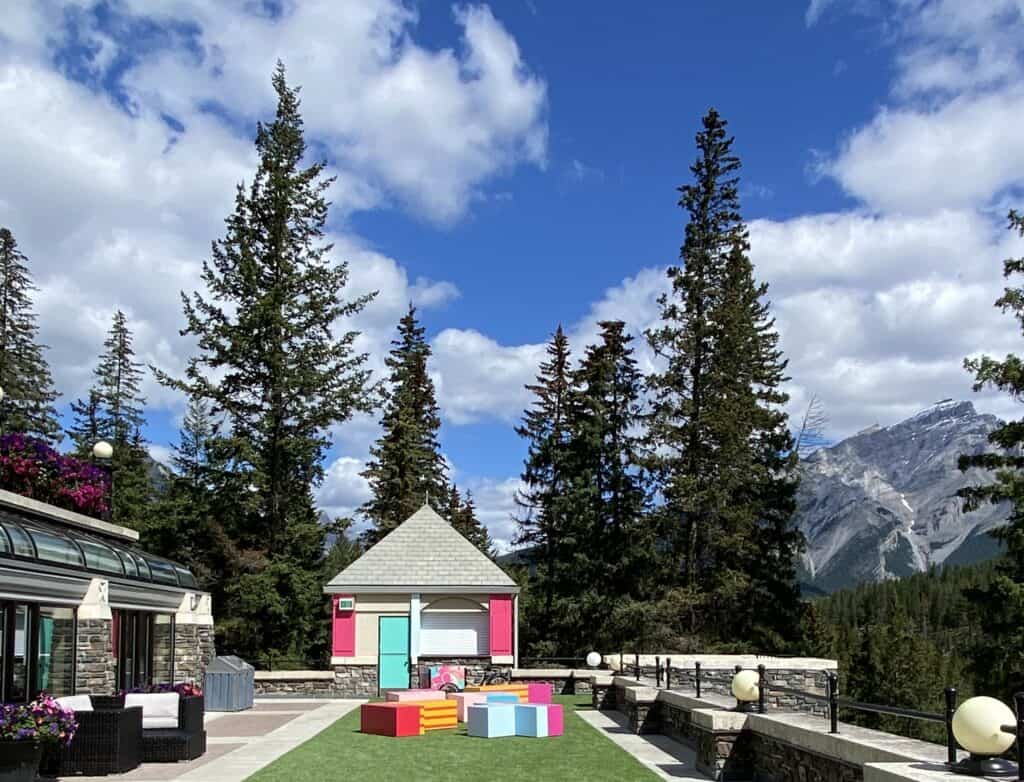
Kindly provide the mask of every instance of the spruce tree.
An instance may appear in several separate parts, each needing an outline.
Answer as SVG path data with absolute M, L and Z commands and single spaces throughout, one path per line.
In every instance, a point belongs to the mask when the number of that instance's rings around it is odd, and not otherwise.
M 467 491 L 464 500 L 454 483 L 450 488 L 445 515 L 451 524 L 465 537 L 486 555 L 493 556 L 493 544 L 487 530 L 477 518 L 475 504 L 471 492 Z
M 92 459 L 92 447 L 100 440 L 106 440 L 114 449 L 109 467 L 111 476 L 111 518 L 115 523 L 140 530 L 148 523 L 153 497 L 153 487 L 149 475 L 150 462 L 142 433 L 145 401 L 141 394 L 142 367 L 135 359 L 132 336 L 124 313 L 117 310 L 94 372 L 94 382 L 85 399 L 71 403 L 75 419 L 69 431 L 77 454 L 82 458 Z
M 571 369 L 568 339 L 559 325 L 547 348 L 547 360 L 541 363 L 535 383 L 526 387 L 534 396 L 533 404 L 524 414 L 522 423 L 516 429 L 517 434 L 527 441 L 527 453 L 521 478 L 524 488 L 516 494 L 518 532 L 516 543 L 534 547 L 538 556 L 538 567 L 530 592 L 534 627 L 551 628 L 555 617 L 555 596 L 562 591 L 562 584 L 572 578 L 571 547 L 564 537 L 567 522 L 573 510 L 565 493 L 571 473 L 569 442 L 570 437 Z
M 224 553 L 212 526 L 219 523 L 219 515 L 212 510 L 214 495 L 211 490 L 223 465 L 217 463 L 215 452 L 216 429 L 207 400 L 192 398 L 188 403 L 177 445 L 173 445 L 171 465 L 174 471 L 166 490 L 156 503 L 150 522 L 143 532 L 143 541 L 147 549 L 188 565 L 205 588 L 215 588 L 213 574 L 222 571 Z
M 659 514 L 672 559 L 667 579 L 683 588 L 680 597 L 688 617 L 688 631 L 696 631 L 702 579 L 707 567 L 701 555 L 717 524 L 716 511 L 725 503 L 714 482 L 716 453 L 708 407 L 718 390 L 711 386 L 710 366 L 715 334 L 712 312 L 719 299 L 725 256 L 746 235 L 739 211 L 737 172 L 741 164 L 731 151 L 732 139 L 726 135 L 726 123 L 713 108 L 703 119 L 703 130 L 696 135 L 699 156 L 691 168 L 694 183 L 681 186 L 679 205 L 689 214 L 680 255 L 681 263 L 666 270 L 672 291 L 659 297 L 661 324 L 647 333 L 651 347 L 664 363 L 664 370 L 648 377 L 652 406 L 648 432 L 654 452 L 653 466 L 663 500 Z
M 1024 419 L 1005 423 L 989 435 L 989 441 L 1000 450 L 995 453 L 961 455 L 960 467 L 964 470 L 977 466 L 992 471 L 996 480 L 992 485 L 969 489 L 962 492 L 970 507 L 979 502 L 1009 501 L 1011 509 L 1008 522 L 991 533 L 1004 547 L 997 571 L 990 584 L 971 593 L 974 608 L 981 616 L 981 635 L 973 651 L 974 672 L 982 693 L 1006 697 L 1024 689 L 1024 458 L 1020 455 L 1024 440 Z M 1003 360 L 985 356 L 965 360 L 965 368 L 975 375 L 974 389 L 997 388 L 1018 401 L 1024 393 L 1024 361 L 1017 354 L 1009 354 Z M 1024 334 L 1024 283 L 1005 288 L 1002 296 L 994 304 L 1002 310 L 1012 312 Z M 1007 280 L 1024 274 L 1024 258 L 1011 258 L 1003 261 L 1003 275 Z M 1024 215 L 1012 210 L 1009 214 L 1009 229 L 1024 237 Z
M 683 614 L 680 630 L 725 643 L 752 640 L 776 651 L 784 644 L 783 630 L 799 620 L 799 597 L 793 562 L 802 541 L 791 525 L 795 493 L 795 453 L 782 406 L 787 398 L 780 388 L 785 379 L 785 365 L 765 299 L 766 286 L 756 283 L 748 256 L 747 230 L 741 218 L 738 194 L 739 159 L 733 154 L 725 120 L 711 108 L 697 137 L 698 157 L 691 169 L 695 181 L 681 187 L 680 205 L 688 214 L 680 265 L 668 268 L 671 291 L 660 299 L 662 324 L 647 333 L 650 344 L 663 362 L 663 369 L 649 378 L 652 406 L 648 429 L 652 465 L 663 502 L 657 513 L 671 556 L 667 580 L 676 587 L 669 603 Z
M 224 461 L 226 472 L 219 483 L 218 505 L 237 508 L 228 535 L 239 553 L 239 571 L 229 575 L 222 606 L 224 647 L 245 654 L 307 655 L 323 599 L 320 580 L 324 538 L 311 492 L 324 475 L 323 459 L 332 427 L 371 407 L 365 356 L 355 350 L 356 331 L 336 331 L 339 325 L 362 310 L 373 295 L 343 299 L 349 273 L 347 265 L 333 263 L 324 237 L 328 206 L 324 196 L 334 180 L 324 176 L 325 162 L 303 163 L 306 152 L 298 90 L 287 85 L 284 67 L 279 63 L 271 80 L 277 96 L 276 116 L 270 124 L 258 123 L 255 144 L 260 161 L 251 185 L 237 187 L 234 212 L 227 218 L 225 236 L 213 244 L 211 258 L 203 264 L 204 291 L 182 296 L 186 325 L 181 334 L 196 338 L 199 353 L 191 358 L 183 379 L 157 372 L 163 382 L 209 402 L 212 415 L 225 418 Z
M 449 496 L 446 474 L 447 468 L 440 451 L 438 434 L 441 422 L 433 382 L 428 373 L 427 364 L 431 351 L 417 318 L 415 308 L 411 305 L 399 324 L 397 337 L 385 362 L 390 371 L 384 409 L 381 421 L 382 434 L 370 450 L 371 460 L 362 474 L 369 482 L 373 496 L 360 510 L 371 524 L 363 536 L 364 545 L 371 545 L 404 521 L 427 501 L 436 509 L 443 512 Z
M 15 238 L 9 229 L 0 226 L 0 387 L 4 391 L 0 403 L 0 435 L 10 432 L 20 432 L 54 443 L 61 439 L 61 430 L 54 403 L 58 395 L 54 389 L 51 372 L 44 356 L 45 346 L 37 343 L 38 327 L 30 298 L 35 290 L 27 266 L 28 260 L 18 248 Z
M 787 365 L 778 346 L 779 337 L 766 300 L 768 285 L 755 282 L 746 240 L 738 240 L 726 258 L 720 294 L 712 314 L 716 337 L 708 374 L 716 391 L 707 408 L 718 462 L 717 489 L 728 501 L 715 511 L 719 523 L 715 536 L 708 540 L 706 555 L 712 566 L 707 571 L 712 610 L 706 613 L 724 638 L 743 638 L 759 650 L 786 651 L 802 613 L 796 568 L 804 539 L 791 520 L 796 508 L 797 453 L 784 408 L 789 396 L 781 390 Z
M 570 444 L 572 471 L 568 492 L 575 511 L 566 523 L 577 529 L 572 537 L 576 542 L 575 569 L 579 576 L 580 599 L 591 604 L 594 613 L 575 634 L 580 642 L 618 648 L 644 634 L 642 604 L 653 595 L 650 562 L 655 542 L 646 523 L 647 495 L 645 474 L 638 468 L 641 446 L 639 441 L 643 382 L 623 321 L 602 321 L 599 343 L 588 347 L 578 369 L 573 374 L 573 392 L 576 402 L 570 406 Z M 634 607 L 628 611 L 622 608 L 624 600 Z
M 74 417 L 72 425 L 66 430 L 73 444 L 73 452 L 80 458 L 91 458 L 94 445 L 103 438 L 102 425 L 102 417 L 103 413 L 100 393 L 94 385 L 87 393 L 85 399 L 74 400 L 71 404 L 71 411 Z

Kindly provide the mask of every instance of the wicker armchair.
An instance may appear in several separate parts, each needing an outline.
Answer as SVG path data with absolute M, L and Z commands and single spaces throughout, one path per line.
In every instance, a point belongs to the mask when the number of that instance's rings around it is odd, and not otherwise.
M 204 696 L 180 697 L 178 707 L 178 728 L 168 728 L 145 729 L 142 733 L 142 762 L 173 762 L 196 759 L 206 752 L 206 733 L 204 727 Z
M 44 775 L 64 777 L 78 775 L 90 776 L 125 773 L 137 767 L 142 760 L 142 708 L 134 707 L 126 709 L 102 709 L 75 712 L 78 728 L 70 745 L 66 747 L 48 747 L 41 765 Z

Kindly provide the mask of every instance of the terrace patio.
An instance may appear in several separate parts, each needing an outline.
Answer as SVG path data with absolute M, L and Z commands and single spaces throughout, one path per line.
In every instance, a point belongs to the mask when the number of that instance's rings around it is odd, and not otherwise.
M 573 715 L 566 722 L 564 736 L 555 741 L 517 738 L 489 741 L 468 738 L 464 725 L 455 731 L 437 731 L 421 737 L 398 739 L 360 734 L 357 706 L 364 701 L 333 699 L 258 699 L 250 712 L 206 713 L 207 753 L 193 762 L 146 764 L 126 774 L 106 777 L 72 777 L 79 782 L 122 780 L 126 782 L 154 782 L 172 779 L 193 782 L 229 782 L 310 779 L 379 780 L 385 767 L 393 778 L 467 780 L 487 778 L 506 780 L 604 780 L 709 779 L 695 770 L 692 750 L 661 736 L 633 736 L 622 716 L 592 710 L 589 696 L 561 696 L 557 698 Z

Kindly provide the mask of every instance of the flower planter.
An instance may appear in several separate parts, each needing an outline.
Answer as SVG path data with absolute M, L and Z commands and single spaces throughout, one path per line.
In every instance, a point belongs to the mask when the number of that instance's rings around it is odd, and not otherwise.
M 41 745 L 33 741 L 2 741 L 0 745 L 0 782 L 34 782 L 40 763 L 42 751 Z

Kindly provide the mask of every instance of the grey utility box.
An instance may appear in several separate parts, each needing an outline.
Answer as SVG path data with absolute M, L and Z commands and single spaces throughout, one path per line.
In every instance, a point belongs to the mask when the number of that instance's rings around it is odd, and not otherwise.
M 214 659 L 206 669 L 204 683 L 205 709 L 212 712 L 226 712 L 246 710 L 252 708 L 254 696 L 254 668 L 237 656 L 219 656 Z

